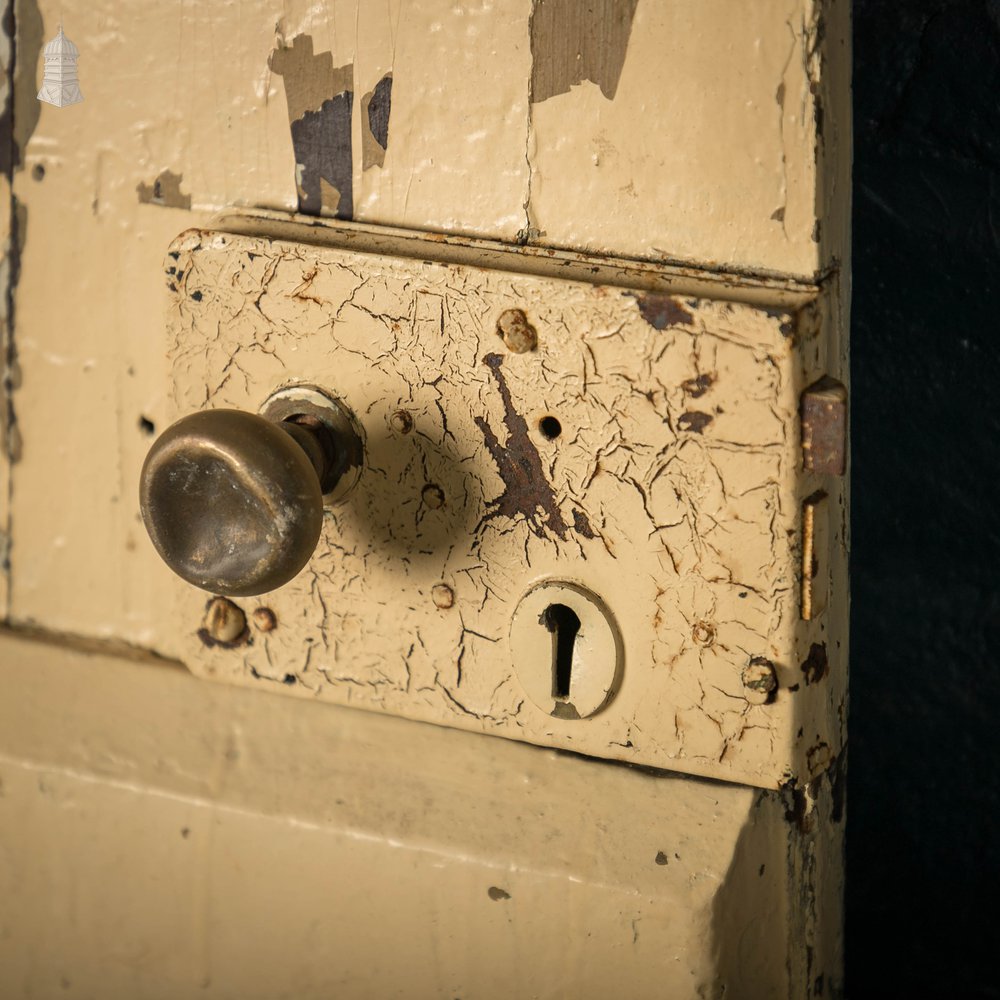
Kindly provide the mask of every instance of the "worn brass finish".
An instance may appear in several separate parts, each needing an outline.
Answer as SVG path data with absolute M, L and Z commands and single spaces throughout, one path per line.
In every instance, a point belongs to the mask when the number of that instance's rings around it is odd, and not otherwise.
M 140 501 L 143 519 L 155 547 L 168 566 L 188 582 L 210 592 L 232 596 L 251 596 L 278 588 L 295 576 L 308 561 L 320 536 L 323 511 L 323 488 L 332 489 L 331 472 L 343 466 L 336 443 L 323 422 L 289 419 L 276 423 L 262 416 L 235 410 L 214 410 L 191 414 L 176 422 L 159 437 L 148 454 L 141 473 Z

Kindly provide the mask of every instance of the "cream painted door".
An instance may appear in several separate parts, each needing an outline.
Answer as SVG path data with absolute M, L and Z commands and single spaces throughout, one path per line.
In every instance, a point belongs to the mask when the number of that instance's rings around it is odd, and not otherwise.
M 557 0 L 93 3 L 9 3 L 0 43 L 4 67 L 3 460 L 0 469 L 4 626 L 0 636 L 0 994 L 6 997 L 826 997 L 839 995 L 847 643 L 846 476 L 820 458 L 813 420 L 846 383 L 850 145 L 850 8 L 846 0 Z M 353 514 L 329 514 L 311 566 L 283 589 L 238 604 L 251 641 L 231 649 L 199 640 L 206 594 L 176 581 L 149 544 L 138 505 L 139 470 L 154 438 L 182 413 L 224 405 L 256 410 L 277 387 L 320 377 L 355 407 L 369 451 Z M 552 578 L 582 586 L 610 610 L 623 656 L 590 718 L 564 718 L 531 686 L 509 624 L 526 592 Z M 77 49 L 82 101 L 59 108 L 36 98 L 59 21 Z M 465 485 L 465 504 L 431 557 L 417 543 L 457 502 L 419 505 L 431 485 L 449 502 Z M 498 318 L 516 304 L 538 341 L 526 354 L 497 334 Z M 417 534 L 384 534 L 411 495 Z M 530 471 L 528 499 L 512 488 L 519 462 Z M 364 548 L 358 585 L 343 551 Z M 544 418 L 557 418 L 562 437 L 546 437 Z

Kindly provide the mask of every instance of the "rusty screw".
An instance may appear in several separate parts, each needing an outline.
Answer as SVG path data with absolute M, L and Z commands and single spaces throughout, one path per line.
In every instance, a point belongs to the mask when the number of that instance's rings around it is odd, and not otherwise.
M 698 644 L 704 646 L 709 646 L 714 643 L 716 635 L 716 630 L 713 624 L 703 621 L 697 621 L 692 630 L 692 638 Z
M 433 586 L 431 592 L 432 600 L 436 607 L 443 610 L 450 608 L 454 605 L 455 595 L 451 587 L 443 583 L 440 583 Z
M 443 491 L 438 485 L 430 484 L 424 487 L 422 491 L 422 498 L 425 505 L 432 509 L 437 509 L 443 506 L 445 502 L 445 496 Z
M 510 309 L 503 312 L 500 316 L 497 323 L 497 333 L 503 340 L 508 349 L 515 353 L 525 353 L 536 349 L 538 341 L 537 333 L 535 329 L 529 322 L 524 312 L 519 309 Z
M 241 609 L 228 599 L 221 597 L 216 597 L 208 602 L 202 628 L 205 637 L 213 643 L 224 644 L 232 644 L 245 632 L 247 623 L 245 615 Z
M 414 425 L 414 421 L 410 412 L 404 409 L 401 409 L 394 412 L 389 419 L 390 427 L 398 433 L 404 435 L 409 434 L 412 430 Z
M 769 660 L 763 657 L 753 657 L 743 670 L 742 675 L 746 700 L 752 704 L 764 704 L 770 701 L 777 688 L 777 678 L 774 664 Z
M 265 633 L 273 631 L 277 626 L 277 619 L 275 614 L 270 608 L 264 607 L 259 607 L 253 613 L 252 617 L 254 624 L 258 630 Z

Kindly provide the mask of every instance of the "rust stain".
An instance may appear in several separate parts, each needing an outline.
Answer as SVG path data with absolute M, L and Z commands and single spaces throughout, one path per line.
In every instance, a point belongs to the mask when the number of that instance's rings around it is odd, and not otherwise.
M 496 354 L 487 354 L 482 361 L 491 371 L 497 383 L 504 406 L 504 421 L 508 435 L 507 446 L 502 446 L 493 430 L 482 416 L 476 416 L 475 421 L 480 430 L 505 486 L 504 492 L 489 504 L 489 510 L 480 525 L 497 517 L 506 517 L 514 520 L 523 517 L 534 534 L 540 538 L 545 538 L 547 529 L 564 541 L 567 537 L 568 527 L 559 508 L 553 489 L 547 478 L 538 452 L 531 439 L 527 423 L 514 407 L 511 395 L 502 372 L 503 356 Z M 539 512 L 545 517 L 540 519 Z
M 708 425 L 712 422 L 713 418 L 711 415 L 700 411 L 689 411 L 682 414 L 678 419 L 678 426 L 679 430 L 693 432 L 701 434 Z
M 153 204 L 161 206 L 185 209 L 191 209 L 191 195 L 181 192 L 182 174 L 176 174 L 169 170 L 163 170 L 151 184 L 139 183 L 136 188 L 139 202 Z
M 374 166 L 382 167 L 388 145 L 389 121 L 391 109 L 392 73 L 387 73 L 379 81 L 373 90 L 363 95 L 361 103 L 362 149 L 362 169 L 366 170 Z
M 595 83 L 608 100 L 614 99 L 624 63 L 638 0 L 593 0 L 585 5 L 573 0 L 533 0 L 530 22 L 530 41 L 532 57 L 531 103 L 539 103 L 559 94 L 568 93 L 572 87 L 587 81 Z
M 800 410 L 802 437 L 803 464 L 804 470 L 839 476 L 843 475 L 846 467 L 847 433 L 847 391 L 844 385 L 827 375 L 803 391 Z
M 674 298 L 666 294 L 648 293 L 637 297 L 638 307 L 641 315 L 654 329 L 662 330 L 675 325 L 684 324 L 689 325 L 693 323 L 693 315 Z
M 283 78 L 296 166 L 296 182 L 299 212 L 312 215 L 331 215 L 344 220 L 353 217 L 353 158 L 352 135 L 353 91 L 353 63 L 334 68 L 332 52 L 314 54 L 312 37 L 299 34 L 289 47 L 281 41 L 269 58 L 268 65 L 273 72 Z
M 807 659 L 800 665 L 807 685 L 818 682 L 828 675 L 829 669 L 828 659 L 825 644 L 812 643 Z

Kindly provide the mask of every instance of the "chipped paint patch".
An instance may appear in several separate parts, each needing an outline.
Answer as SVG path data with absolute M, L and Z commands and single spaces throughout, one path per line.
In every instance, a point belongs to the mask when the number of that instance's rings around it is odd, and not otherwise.
M 353 215 L 353 156 L 352 139 L 353 89 L 353 63 L 334 68 L 331 51 L 315 54 L 311 35 L 295 36 L 290 47 L 281 39 L 269 59 L 269 68 L 284 81 L 292 142 L 296 165 L 296 187 L 298 195 L 298 210 L 304 214 L 333 216 L 342 219 L 351 219 Z
M 530 40 L 532 56 L 531 103 L 540 103 L 586 81 L 596 84 L 607 99 L 614 100 L 628 47 L 637 0 L 596 0 L 582 6 L 576 0 L 533 0 L 530 22 Z
M 382 167 L 388 146 L 392 88 L 392 73 L 387 73 L 378 83 L 373 90 L 363 95 L 361 103 L 362 131 L 362 169 L 366 170 L 374 166 Z
M 297 121 L 291 122 L 291 133 L 296 159 L 299 212 L 312 215 L 331 215 L 341 219 L 351 219 L 353 215 L 353 171 L 351 125 L 353 94 L 348 90 L 324 102 L 318 111 L 308 111 Z
M 712 422 L 713 418 L 711 415 L 700 411 L 686 411 L 678 419 L 678 428 L 682 431 L 688 431 L 700 434 L 704 432 L 705 428 Z
M 139 202 L 174 208 L 191 209 L 191 195 L 181 191 L 183 176 L 164 169 L 154 180 L 151 184 L 139 183 L 136 188 Z

